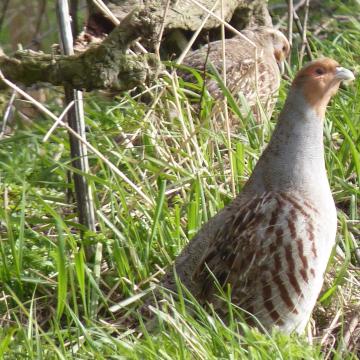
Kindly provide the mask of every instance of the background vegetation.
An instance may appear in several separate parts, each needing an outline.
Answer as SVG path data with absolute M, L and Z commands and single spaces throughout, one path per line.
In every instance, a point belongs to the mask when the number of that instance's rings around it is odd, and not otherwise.
M 52 125 L 52 121 L 21 98 L 16 99 L 12 121 L 0 140 L 0 358 L 71 359 L 223 359 L 307 359 L 336 358 L 357 359 L 359 354 L 354 344 L 359 338 L 360 289 L 359 285 L 360 207 L 360 79 L 341 91 L 329 106 L 325 128 L 326 164 L 333 194 L 337 204 L 339 221 L 337 242 L 328 267 L 328 275 L 312 321 L 305 336 L 286 336 L 276 333 L 262 334 L 235 321 L 226 326 L 215 316 L 196 306 L 196 314 L 188 314 L 182 304 L 171 304 L 175 309 L 173 314 L 158 311 L 157 315 L 161 320 L 160 328 L 149 334 L 143 327 L 141 332 L 128 328 L 128 320 L 138 306 L 138 299 L 204 223 L 235 196 L 230 188 L 233 180 L 236 185 L 236 191 L 240 191 L 269 139 L 292 77 L 299 67 L 299 37 L 296 33 L 288 81 L 284 79 L 275 115 L 266 124 L 258 126 L 251 117 L 242 120 L 242 129 L 232 135 L 230 147 L 234 163 L 233 173 L 229 170 L 228 143 L 225 132 L 215 131 L 211 116 L 214 103 L 206 92 L 203 97 L 201 114 L 194 110 L 186 95 L 202 91 L 201 75 L 197 85 L 187 84 L 175 76 L 161 79 L 154 87 L 145 90 L 147 102 L 142 102 L 139 93 L 120 94 L 115 98 L 97 93 L 86 94 L 85 109 L 89 141 L 121 170 L 130 181 L 125 182 L 110 171 L 98 157 L 91 156 L 91 176 L 86 175 L 95 195 L 98 225 L 97 233 L 88 233 L 81 241 L 74 212 L 72 186 L 68 181 L 68 172 L 72 171 L 67 133 L 59 127 L 45 143 L 42 139 Z M 314 55 L 333 57 L 346 67 L 358 70 L 360 47 L 360 6 L 357 1 L 326 0 L 314 3 L 310 11 L 308 38 Z M 61 89 L 47 88 L 36 94 L 52 112 L 59 115 L 63 109 Z M 1 43 L 9 51 L 15 12 L 2 22 Z M 284 2 L 270 1 L 274 23 L 286 28 Z M 43 43 L 47 52 L 57 30 L 54 10 L 48 7 L 49 30 Z M 93 244 L 97 249 L 95 263 L 85 262 L 84 245 Z M 12 92 L 8 91 L 0 94 L 0 106 L 3 114 Z

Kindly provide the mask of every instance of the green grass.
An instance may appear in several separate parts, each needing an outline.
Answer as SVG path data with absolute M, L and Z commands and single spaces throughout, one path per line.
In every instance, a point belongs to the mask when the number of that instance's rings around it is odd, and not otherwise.
M 235 320 L 225 326 L 216 315 L 205 311 L 194 301 L 194 314 L 187 313 L 181 301 L 175 304 L 168 298 L 170 312 L 156 312 L 160 322 L 159 329 L 150 333 L 143 327 L 142 336 L 126 327 L 127 314 L 138 307 L 138 298 L 172 261 L 205 222 L 233 198 L 226 135 L 214 130 L 211 118 L 213 101 L 205 94 L 200 118 L 191 109 L 186 93 L 201 89 L 201 83 L 196 87 L 165 79 L 149 95 L 150 105 L 128 96 L 112 101 L 89 94 L 85 97 L 89 141 L 120 169 L 150 199 L 151 205 L 131 186 L 112 173 L 100 159 L 91 155 L 91 175 L 86 175 L 95 193 L 98 225 L 97 234 L 86 233 L 83 240 L 79 235 L 81 229 L 73 214 L 74 205 L 66 199 L 73 190 L 67 181 L 67 172 L 72 169 L 69 159 L 69 145 L 65 131 L 58 129 L 46 144 L 41 141 L 52 123 L 38 117 L 30 128 L 18 129 L 10 136 L 0 141 L 0 291 L 0 358 L 60 359 L 322 359 L 327 354 L 339 359 L 356 359 L 356 354 L 347 352 L 341 345 L 347 322 L 360 306 L 359 268 L 354 251 L 360 245 L 359 198 L 360 186 L 360 80 L 340 91 L 329 107 L 325 126 L 326 164 L 339 216 L 337 247 L 330 261 L 328 274 L 316 310 L 318 336 L 311 346 L 304 337 L 277 334 L 262 334 Z M 288 84 L 284 83 L 273 119 L 264 126 L 257 126 L 251 118 L 242 119 L 244 126 L 232 138 L 233 174 L 237 191 L 241 190 L 271 135 L 277 114 L 284 101 Z M 335 57 L 343 66 L 357 67 L 360 50 L 360 24 L 354 19 L 344 23 L 332 23 L 324 38 L 309 37 L 315 54 Z M 320 342 L 338 311 L 343 315 L 337 322 L 337 327 L 322 347 Z M 97 263 L 86 262 L 84 251 L 89 244 L 97 248 Z M 122 145 L 123 137 L 139 130 L 131 147 Z M 297 71 L 297 53 L 294 49 L 291 72 Z M 54 112 L 60 112 L 55 103 L 48 104 Z M 342 4 L 339 13 L 349 11 Z M 155 112 L 148 113 L 151 103 Z M 338 341 L 331 342 L 333 334 Z

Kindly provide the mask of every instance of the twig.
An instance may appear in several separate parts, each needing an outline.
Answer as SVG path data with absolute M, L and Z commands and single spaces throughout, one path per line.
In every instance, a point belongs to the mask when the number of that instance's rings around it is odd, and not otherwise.
M 7 106 L 4 113 L 2 125 L 0 135 L 0 139 L 4 136 L 6 128 L 6 126 L 10 118 L 12 113 L 11 110 L 17 93 L 16 90 L 14 90 L 11 96 Z
M 295 4 L 294 3 L 293 11 L 297 11 L 299 9 L 305 4 L 306 0 L 300 0 L 300 1 Z M 281 24 L 285 22 L 288 16 L 288 14 L 285 14 L 285 15 L 281 17 L 279 21 L 274 27 L 277 29 L 279 28 Z M 285 7 L 287 6 L 285 3 L 284 5 L 280 5 Z
M 220 22 L 221 25 L 222 23 L 225 27 L 226 28 L 242 38 L 246 41 L 252 46 L 256 49 L 257 47 L 255 43 L 249 39 L 243 34 L 236 29 L 213 12 L 213 8 L 212 10 L 209 10 L 204 6 L 196 0 L 190 0 L 191 2 L 195 4 L 203 10 L 208 14 L 209 14 Z M 216 6 L 212 7 L 215 8 L 215 7 Z
M 74 100 L 67 104 L 67 105 L 63 112 L 61 114 L 51 127 L 44 137 L 42 141 L 43 141 L 43 143 L 47 142 L 49 138 L 52 134 L 54 130 L 58 127 L 64 118 L 67 114 L 70 109 L 74 104 Z
M 294 11 L 293 0 L 288 0 L 288 39 L 290 46 L 290 48 L 292 48 L 292 44 L 293 26 L 293 21 Z M 290 50 L 288 58 L 288 63 L 290 67 L 291 61 L 291 52 Z
M 217 5 L 219 0 L 217 0 L 214 5 L 209 12 L 208 10 L 207 13 L 207 14 L 201 24 L 197 30 L 192 36 L 185 49 L 184 49 L 179 57 L 176 62 L 177 65 L 181 64 L 187 54 L 190 50 L 192 46 L 195 41 L 206 23 L 209 18 L 213 13 L 213 11 Z
M 230 168 L 231 188 L 234 197 L 236 194 L 235 182 L 234 175 L 234 166 L 232 157 L 231 140 L 231 136 L 230 125 L 227 102 L 227 97 L 225 96 L 223 101 L 224 109 L 225 124 L 226 128 L 227 140 L 228 153 L 229 157 Z M 225 29 L 224 24 L 221 24 L 221 28 L 222 50 L 222 66 L 223 78 L 224 86 L 227 87 L 226 61 L 225 35 Z M 224 0 L 221 0 L 221 16 L 224 20 Z
M 305 12 L 304 16 L 303 29 L 301 38 L 302 40 L 300 52 L 300 64 L 302 64 L 305 53 L 305 48 L 308 54 L 308 56 L 310 52 L 310 60 L 312 60 L 311 57 L 311 51 L 309 52 L 307 48 L 306 45 L 308 45 L 307 36 L 306 38 L 307 25 L 309 14 L 309 4 L 310 0 L 306 0 L 305 7 Z
M 326 343 L 327 339 L 331 336 L 332 331 L 338 326 L 338 321 L 341 315 L 341 310 L 338 310 L 338 311 L 332 321 L 330 325 L 326 331 L 320 343 L 322 346 Z
M 170 5 L 171 0 L 167 0 L 166 6 L 165 8 L 163 17 L 159 34 L 155 47 L 155 53 L 158 57 L 160 61 L 160 46 L 164 31 L 165 27 L 165 21 Z
M 58 122 L 75 137 L 81 142 L 92 152 L 99 158 L 116 174 L 125 182 L 136 192 L 140 195 L 147 204 L 151 206 L 155 206 L 154 205 L 153 201 L 136 185 L 124 174 L 110 161 L 99 151 L 93 146 L 72 129 L 69 125 L 62 121 Z M 18 92 L 22 96 L 28 100 L 48 116 L 55 121 L 58 121 L 58 117 L 57 117 L 50 111 L 39 102 L 32 97 L 13 83 L 4 77 L 0 69 L 0 79 L 6 84 L 10 87 Z
M 349 350 L 352 342 L 355 343 L 356 343 L 356 339 L 353 338 L 355 332 L 358 327 L 359 321 L 360 323 L 360 318 L 359 314 L 355 313 L 350 320 L 346 330 L 343 337 L 344 341 L 343 345 L 344 349 L 345 350 Z M 359 333 L 358 338 L 360 335 Z
M 120 24 L 120 21 L 112 12 L 102 0 L 93 0 L 93 2 L 98 8 L 101 11 L 117 26 Z M 135 41 L 135 44 L 141 52 L 142 51 L 145 55 L 147 52 L 147 50 L 137 41 Z
M 93 0 L 93 2 L 98 8 L 100 10 L 109 17 L 112 22 L 116 25 L 119 25 L 120 23 L 120 22 L 110 10 L 102 0 Z
M 69 132 L 70 147 L 73 167 L 79 170 L 80 174 L 76 173 L 73 174 L 77 204 L 79 223 L 83 225 L 92 232 L 96 232 L 94 205 L 91 188 L 83 174 L 89 174 L 89 164 L 86 146 Z M 70 126 L 82 139 L 86 139 L 82 92 L 73 89 L 70 85 L 64 86 L 65 94 L 65 98 L 68 105 L 75 102 L 75 107 L 70 106 L 67 116 L 68 121 Z M 63 51 L 65 55 L 74 55 L 73 44 L 73 40 L 67 0 L 58 0 L 57 7 L 59 18 L 59 25 L 61 36 Z M 90 246 L 83 246 L 88 260 L 93 257 L 94 251 Z
M 320 32 L 324 30 L 334 21 L 337 21 L 333 18 L 331 18 L 327 20 L 322 24 L 319 24 L 319 25 L 315 31 L 313 32 L 313 36 L 318 36 Z
M 297 28 L 300 34 L 302 34 L 302 51 L 300 55 L 300 64 L 302 64 L 303 55 L 304 49 L 303 51 L 303 46 L 309 58 L 309 60 L 313 60 L 313 57 L 311 49 L 306 37 L 307 19 L 309 18 L 304 18 L 304 27 L 303 27 L 299 18 L 296 12 L 294 10 L 294 21 Z
M 217 3 L 214 6 L 210 11 L 196 0 L 190 0 L 191 2 L 195 4 L 207 13 L 216 19 L 226 28 L 243 39 L 247 42 L 252 46 L 254 50 L 255 66 L 255 87 L 257 92 L 258 86 L 258 73 L 257 54 L 257 48 L 256 44 L 247 37 L 232 26 L 214 13 L 213 10 L 215 7 Z
M 200 95 L 199 104 L 198 115 L 198 119 L 202 118 L 201 117 L 202 107 L 203 99 L 206 87 L 207 77 L 207 70 L 208 60 L 211 48 L 210 42 L 209 39 L 209 33 L 207 33 L 207 50 L 205 59 L 202 71 L 202 75 L 203 81 Z

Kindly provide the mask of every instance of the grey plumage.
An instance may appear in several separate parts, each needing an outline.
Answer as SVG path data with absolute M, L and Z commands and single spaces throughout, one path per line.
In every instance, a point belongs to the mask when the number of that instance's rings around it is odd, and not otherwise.
M 173 269 L 182 283 L 202 305 L 210 304 L 225 320 L 227 316 L 227 307 L 218 297 L 213 275 L 224 289 L 229 284 L 232 290 L 231 299 L 234 304 L 255 315 L 267 330 L 276 325 L 285 333 L 303 332 L 322 286 L 324 272 L 335 240 L 336 226 L 336 211 L 326 174 L 322 136 L 324 115 L 328 101 L 336 92 L 341 81 L 353 78 L 352 72 L 340 67 L 333 59 L 321 59 L 303 68 L 295 79 L 271 140 L 258 162 L 251 177 L 235 200 L 206 223 L 175 260 L 175 265 L 161 280 L 161 286 L 176 293 L 177 287 Z

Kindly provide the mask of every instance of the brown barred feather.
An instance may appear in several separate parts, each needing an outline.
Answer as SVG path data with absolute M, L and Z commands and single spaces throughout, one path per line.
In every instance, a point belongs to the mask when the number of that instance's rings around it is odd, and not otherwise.
M 331 59 L 320 59 L 304 67 L 295 78 L 283 110 L 280 115 L 270 143 L 261 156 L 250 178 L 237 198 L 207 222 L 176 259 L 174 267 L 166 273 L 161 283 L 164 288 L 177 292 L 176 277 L 203 306 L 211 305 L 226 322 L 228 315 L 229 307 L 219 295 L 219 284 L 226 292 L 230 288 L 231 301 L 238 308 L 245 310 L 245 314 L 252 314 L 249 324 L 259 324 L 270 331 L 275 326 L 285 333 L 303 332 L 310 317 L 323 283 L 324 274 L 335 240 L 337 219 L 335 207 L 325 169 L 323 138 L 323 124 L 326 105 L 337 90 L 341 81 L 354 78 L 353 74 Z
M 257 58 L 255 58 L 255 48 L 247 41 L 239 35 L 225 41 L 227 86 L 229 91 L 237 101 L 240 101 L 240 93 L 246 100 L 248 105 L 252 110 L 255 117 L 258 122 L 262 122 L 261 114 L 265 112 L 267 118 L 270 118 L 277 98 L 281 75 L 279 70 L 278 63 L 284 60 L 287 56 L 289 49 L 289 45 L 287 40 L 281 32 L 267 27 L 259 27 L 254 29 L 242 30 L 243 35 L 256 44 L 257 48 Z M 218 73 L 222 75 L 223 71 L 222 46 L 222 41 L 216 41 L 210 43 L 202 48 L 194 51 L 186 56 L 184 60 L 184 65 L 194 68 L 202 72 L 205 67 L 207 69 L 206 86 L 211 95 L 216 99 L 222 99 L 224 95 L 217 81 L 211 74 L 211 65 L 215 68 Z M 181 77 L 187 81 L 196 81 L 191 73 L 181 72 Z M 232 116 L 234 126 L 239 122 Z M 243 115 L 247 116 L 245 108 Z

